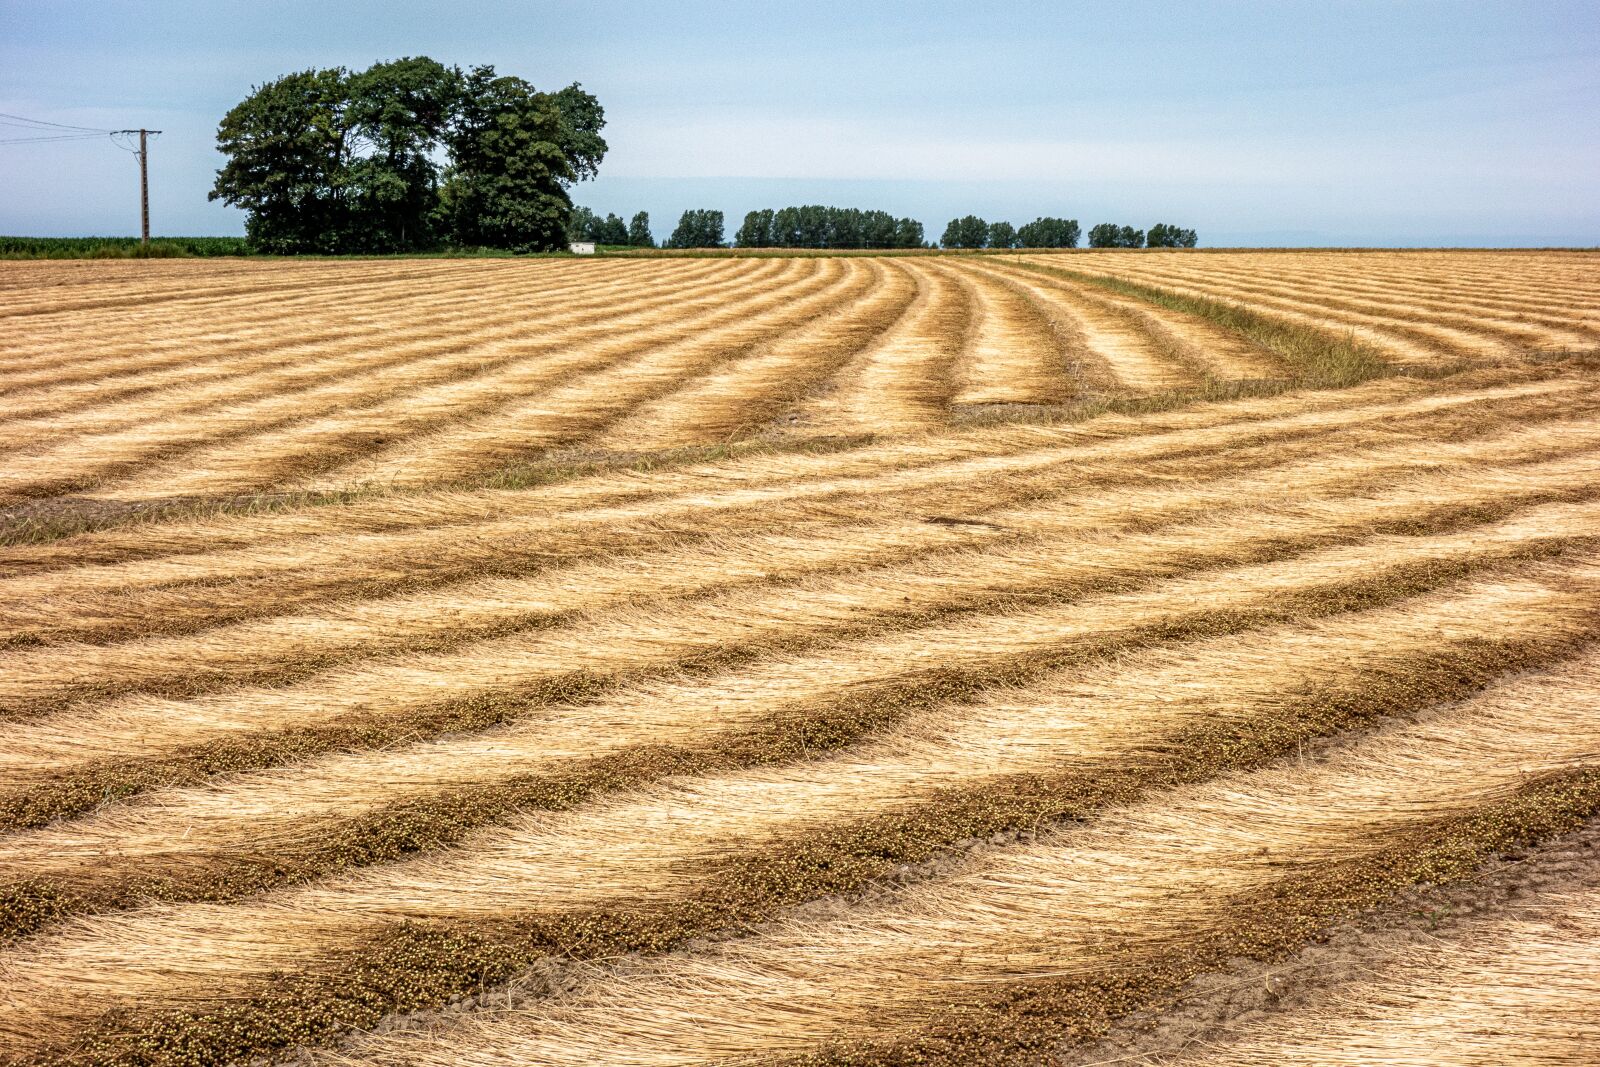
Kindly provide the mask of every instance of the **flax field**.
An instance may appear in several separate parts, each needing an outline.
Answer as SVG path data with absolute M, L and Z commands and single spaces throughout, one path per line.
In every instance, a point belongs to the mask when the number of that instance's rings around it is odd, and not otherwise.
M 0 262 L 0 1065 L 147 1067 L 291 1063 L 325 1067 L 1086 1065 L 1592 1065 L 1600 1042 L 1600 252 L 1092 252 L 995 255 Z

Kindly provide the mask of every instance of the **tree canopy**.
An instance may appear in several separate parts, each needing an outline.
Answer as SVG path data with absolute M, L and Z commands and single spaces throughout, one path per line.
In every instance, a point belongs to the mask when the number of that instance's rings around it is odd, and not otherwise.
M 814 205 L 749 211 L 735 236 L 735 243 L 742 247 L 842 249 L 881 249 L 922 247 L 923 233 L 921 222 L 908 218 L 897 218 L 885 211 Z
M 724 243 L 724 215 L 720 210 L 692 209 L 683 213 L 677 226 L 663 246 L 676 249 L 722 247 Z
M 1148 247 L 1194 248 L 1197 244 L 1197 235 L 1195 229 L 1186 229 L 1163 223 L 1157 223 L 1149 229 L 1147 240 Z
M 575 206 L 570 213 L 567 228 L 567 240 L 572 241 L 591 241 L 601 245 L 622 246 L 654 247 L 654 241 L 650 231 L 648 213 L 642 211 L 635 214 L 630 223 L 625 223 L 620 216 L 610 212 L 603 218 L 585 206 Z
M 247 211 L 246 233 L 253 248 L 274 254 L 413 252 L 447 244 L 542 251 L 564 246 L 572 183 L 595 175 L 605 154 L 604 112 L 597 100 L 575 83 L 555 93 L 541 93 L 523 79 L 497 74 L 493 67 L 448 68 L 427 57 L 408 57 L 354 72 L 339 68 L 295 72 L 258 87 L 225 115 L 218 127 L 218 146 L 227 159 L 209 196 Z
M 1089 232 L 1089 246 L 1097 248 L 1139 248 L 1145 245 L 1145 233 L 1141 230 L 1136 230 L 1131 227 L 1108 223 L 1095 225 Z
M 940 243 L 944 248 L 977 249 L 986 247 L 989 237 L 989 224 L 984 220 L 972 214 L 951 221 L 942 235 Z
M 988 235 L 988 248 L 1008 249 L 1016 247 L 1018 239 L 1015 227 L 1007 221 L 998 221 L 990 224 Z
M 655 241 L 651 232 L 648 212 L 640 211 L 633 216 L 628 226 L 628 244 L 637 247 L 655 247 Z
M 1017 232 L 1017 243 L 1022 248 L 1077 248 L 1081 232 L 1078 220 L 1049 217 L 1041 217 L 1020 227 Z

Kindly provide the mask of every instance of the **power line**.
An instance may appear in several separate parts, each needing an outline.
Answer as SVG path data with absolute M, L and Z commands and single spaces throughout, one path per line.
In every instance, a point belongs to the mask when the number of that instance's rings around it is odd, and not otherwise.
M 101 128 L 93 128 L 57 123 L 46 120 L 39 120 L 17 115 L 5 113 L 0 113 L 0 120 L 11 120 L 8 124 L 18 123 L 25 124 L 30 128 L 52 128 L 104 135 L 115 132 L 109 129 Z
M 25 144 L 70 141 L 97 141 L 106 135 L 98 133 L 94 134 L 72 134 L 48 136 L 12 138 L 0 138 L 0 144 Z
M 36 136 L 0 138 L 0 145 L 42 144 L 94 140 L 108 136 L 112 144 L 134 154 L 140 170 L 141 244 L 149 245 L 148 140 L 163 131 L 142 128 L 117 130 L 92 128 L 58 123 L 0 112 L 0 125 L 15 130 L 25 131 Z M 132 140 L 134 134 L 138 136 L 137 147 L 133 147 Z M 128 143 L 124 143 L 117 138 L 126 138 Z

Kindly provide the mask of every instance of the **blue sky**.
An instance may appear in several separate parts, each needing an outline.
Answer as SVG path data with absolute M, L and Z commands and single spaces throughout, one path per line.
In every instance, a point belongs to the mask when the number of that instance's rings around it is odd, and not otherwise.
M 812 202 L 880 208 L 921 218 L 936 237 L 949 217 L 970 212 L 1020 223 L 1042 213 L 1144 226 L 1164 220 L 1198 228 L 1204 244 L 1600 244 L 1600 1 L 1179 3 L 705 2 L 470 3 L 319 0 L 0 0 L 0 111 L 94 128 L 147 125 L 167 131 L 151 148 L 153 230 L 170 234 L 240 234 L 242 215 L 204 199 L 219 161 L 213 141 L 217 119 L 256 84 L 292 70 L 425 54 L 450 64 L 492 63 L 545 89 L 580 80 L 607 108 L 611 151 L 597 181 L 578 186 L 575 198 L 601 212 L 649 210 L 659 238 L 684 207 L 722 208 L 733 226 L 748 208 Z M 0 145 L 0 234 L 128 234 L 137 228 L 136 164 L 107 142 Z

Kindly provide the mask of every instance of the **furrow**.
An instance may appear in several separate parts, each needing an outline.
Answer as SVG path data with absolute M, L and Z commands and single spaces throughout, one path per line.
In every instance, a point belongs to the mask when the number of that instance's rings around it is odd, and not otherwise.
M 1136 272 L 1146 278 L 1167 285 L 1182 285 L 1214 297 L 1233 300 L 1277 314 L 1305 315 L 1343 326 L 1358 326 L 1393 335 L 1414 338 L 1441 353 L 1459 357 L 1502 358 L 1509 353 L 1505 343 L 1468 331 L 1419 320 L 1365 312 L 1337 306 L 1323 300 L 1294 296 L 1278 287 L 1261 284 L 1230 283 L 1209 273 L 1166 269 Z
M 612 300 L 603 322 L 590 312 L 573 312 L 543 322 L 534 334 L 525 322 L 487 350 L 452 356 L 444 375 L 412 376 L 401 389 L 378 389 L 370 382 L 353 383 L 346 403 L 324 411 L 327 403 L 306 407 L 303 415 L 280 426 L 221 443 L 101 492 L 102 496 L 132 494 L 151 497 L 258 489 L 294 481 L 357 461 L 362 455 L 421 439 L 456 422 L 477 417 L 578 375 L 612 366 L 665 329 L 691 329 L 700 313 L 716 312 L 755 297 L 782 264 L 766 263 L 739 274 L 700 279 L 692 286 L 669 286 L 636 300 Z
M 970 462 L 1052 446 L 1136 450 L 1155 444 L 1173 451 L 1198 434 L 1205 444 L 1287 420 L 1328 423 L 1362 420 L 1373 408 L 1391 404 L 1394 415 L 1498 399 L 1504 402 L 1587 389 L 1587 379 L 1555 369 L 1522 368 L 1475 372 L 1438 382 L 1391 378 L 1336 392 L 1310 391 L 1139 417 L 1105 416 L 1077 426 L 992 426 L 841 451 L 760 455 L 644 472 L 633 470 L 539 485 L 537 493 L 480 488 L 385 494 L 378 498 L 343 500 L 338 508 L 320 504 L 167 521 L 80 535 L 35 545 L 17 545 L 0 554 L 0 562 L 15 571 L 217 551 L 316 537 L 465 525 L 513 515 L 548 515 L 611 504 L 665 502 L 674 497 L 724 496 L 730 491 L 792 486 L 791 496 L 831 494 L 835 480 L 880 478 L 886 488 L 903 476 L 917 477 L 939 465 Z
M 1049 319 L 1019 291 L 985 274 L 941 263 L 930 267 L 955 278 L 966 290 L 971 309 L 969 332 L 955 366 L 956 388 L 951 402 L 963 405 L 1020 403 L 1031 404 L 1058 402 L 1081 392 L 1083 378 L 1093 378 L 1093 370 L 1085 370 L 1084 340 L 1069 324 Z
M 1199 377 L 1227 380 L 1284 377 L 1287 369 L 1279 358 L 1232 332 L 1203 319 L 1067 281 L 1059 276 L 1020 275 L 1009 263 L 985 263 L 986 268 L 999 268 L 1014 277 L 1026 277 L 1059 292 L 1076 306 L 1085 304 L 1105 308 L 1121 315 L 1149 337 L 1168 362 L 1188 368 Z
M 1279 455 L 1257 474 L 1242 459 L 1223 477 L 1193 479 L 1177 490 L 1163 484 L 1039 496 L 1020 506 L 967 508 L 962 524 L 886 520 L 813 524 L 806 531 L 758 532 L 736 541 L 714 536 L 687 545 L 581 563 L 529 576 L 470 580 L 417 593 L 341 603 L 331 608 L 226 625 L 185 636 L 143 637 L 107 646 L 73 642 L 0 654 L 0 715 L 23 712 L 32 703 L 139 688 L 167 691 L 329 665 L 342 657 L 428 647 L 431 642 L 467 639 L 544 623 L 575 611 L 701 593 L 736 584 L 769 582 L 849 567 L 879 566 L 950 546 L 1133 527 L 1148 529 L 1204 515 L 1211 519 L 1381 484 L 1393 486 L 1406 476 L 1446 471 L 1445 465 L 1470 465 L 1476 484 L 1507 487 L 1494 501 L 1511 502 L 1540 472 L 1492 470 L 1494 464 L 1532 465 L 1600 446 L 1600 423 L 1581 419 L 1545 422 L 1453 445 L 1384 443 L 1381 447 L 1334 452 L 1320 441 L 1297 448 L 1278 446 Z M 182 601 L 142 600 L 138 611 L 184 615 Z M 1017 482 L 1007 487 L 1012 498 L 1047 493 L 1046 485 Z M 1440 509 L 1460 503 L 1459 490 L 1446 481 L 1434 502 Z M 1574 455 L 1581 476 L 1589 459 Z
M 142 323 L 139 347 L 112 341 L 111 353 L 128 346 L 133 354 L 118 356 L 101 349 L 97 357 L 74 359 L 69 369 L 46 365 L 26 376 L 0 376 L 0 388 L 6 390 L 10 417 L 29 410 L 15 407 L 22 391 L 44 394 L 34 411 L 108 401 L 125 394 L 166 386 L 231 377 L 284 362 L 286 353 L 339 345 L 348 350 L 376 331 L 400 325 L 394 321 L 396 305 L 406 307 L 405 328 L 420 333 L 452 320 L 464 293 L 454 283 L 469 281 L 447 277 L 428 280 L 442 289 L 419 292 L 415 282 L 353 290 L 357 295 L 323 293 L 303 309 L 276 300 L 246 316 L 223 306 L 197 323 L 192 315 L 170 323 Z M 511 302 L 528 311 L 588 302 L 596 293 L 623 293 L 654 275 L 637 270 L 620 273 L 597 284 L 594 279 L 571 278 L 564 284 L 531 289 L 528 277 L 502 277 L 470 289 L 473 300 L 498 308 Z M 105 344 L 100 332 L 89 330 L 64 338 L 57 329 L 39 338 L 38 347 L 70 351 L 73 345 Z M 287 316 L 293 316 L 293 328 L 284 327 Z M 703 269 L 681 273 L 690 277 Z
M 121 471 L 170 456 L 176 449 L 193 449 L 214 440 L 254 434 L 335 409 L 380 390 L 379 372 L 401 370 L 416 374 L 426 383 L 430 369 L 435 379 L 470 374 L 484 363 L 484 353 L 475 346 L 512 343 L 527 330 L 521 311 L 501 308 L 484 320 L 480 315 L 471 330 L 428 340 L 416 340 L 383 351 L 381 356 L 361 353 L 351 357 L 329 357 L 326 375 L 319 360 L 264 373 L 278 381 L 227 380 L 182 395 L 178 402 L 162 395 L 141 404 L 145 410 L 110 429 L 62 442 L 46 439 L 39 449 L 9 456 L 8 478 L 0 481 L 0 488 L 15 494 L 40 492 Z M 190 405 L 219 405 L 202 415 L 162 419 L 161 414 L 179 402 Z M 257 397 L 231 403 L 236 397 Z
M 1363 978 L 1342 982 L 1304 1006 L 1241 1027 L 1191 1054 L 1146 1060 L 1178 1067 L 1289 1067 L 1336 1063 L 1356 1067 L 1503 1067 L 1508 1064 L 1585 1067 L 1600 1044 L 1600 886 L 1544 897 L 1514 916 L 1481 920 L 1468 930 L 1394 953 Z
M 1403 364 L 1424 366 L 1437 363 L 1447 354 L 1454 355 L 1454 351 L 1444 349 L 1436 339 L 1416 336 L 1392 325 L 1374 325 L 1337 315 L 1326 309 L 1298 306 L 1286 301 L 1263 297 L 1246 302 L 1233 301 L 1286 321 L 1319 329 L 1339 331 L 1362 343 L 1369 344 L 1384 352 L 1389 358 Z M 1157 285 L 1178 293 L 1209 299 L 1228 299 L 1211 287 L 1183 276 L 1174 276 L 1152 269 L 1131 269 L 1122 261 L 1102 261 L 1096 259 L 1073 266 L 1091 274 Z M 1046 257 L 1030 257 L 1030 262 L 1047 267 L 1053 266 Z
M 1534 324 L 1482 311 L 1467 313 L 1446 301 L 1426 304 L 1384 298 L 1387 294 L 1377 294 L 1328 282 L 1326 274 L 1303 280 L 1287 277 L 1280 271 L 1233 265 L 1205 270 L 1204 276 L 1221 284 L 1323 304 L 1335 309 L 1383 317 L 1403 322 L 1417 322 L 1496 340 L 1500 345 L 1517 347 L 1591 345 L 1597 340 L 1593 334 Z M 1198 277 L 1194 271 L 1188 271 L 1188 277 Z
M 801 835 L 891 842 L 910 836 L 913 848 L 949 847 L 954 839 L 1060 816 L 1115 780 L 1135 790 L 1151 776 L 1212 766 L 1199 735 L 1216 730 L 1238 751 L 1312 737 L 1444 697 L 1456 680 L 1558 657 L 1590 639 L 1600 618 L 1600 571 L 1543 566 L 1508 577 L 1481 578 L 1392 606 L 1142 652 L 1109 665 L 1092 663 L 1048 671 L 1031 684 L 916 705 L 883 734 L 839 755 L 732 772 L 580 804 L 572 814 L 528 814 L 529 783 L 497 783 L 440 773 L 444 791 L 407 801 L 416 778 L 397 787 L 363 760 L 343 776 L 339 757 L 276 775 L 244 777 L 209 790 L 171 790 L 58 827 L 0 837 L 0 877 L 23 883 L 16 899 L 28 900 L 27 879 L 49 879 L 52 900 L 75 899 L 77 908 L 125 906 L 147 893 L 169 899 L 225 898 L 293 877 L 297 880 L 409 851 L 403 841 L 445 845 L 481 824 L 506 818 L 508 825 L 465 837 L 463 849 L 296 890 L 290 910 L 309 915 L 399 918 L 452 916 L 490 919 L 519 911 L 597 906 L 614 897 L 663 899 L 689 893 L 723 860 L 750 867 L 768 847 L 792 854 Z M 382 902 L 424 899 L 423 885 L 454 888 L 443 910 L 407 915 Z M 246 915 L 286 917 L 283 900 L 235 909 L 229 932 L 237 934 Z M 291 931 L 279 931 L 268 969 L 307 946 Z

